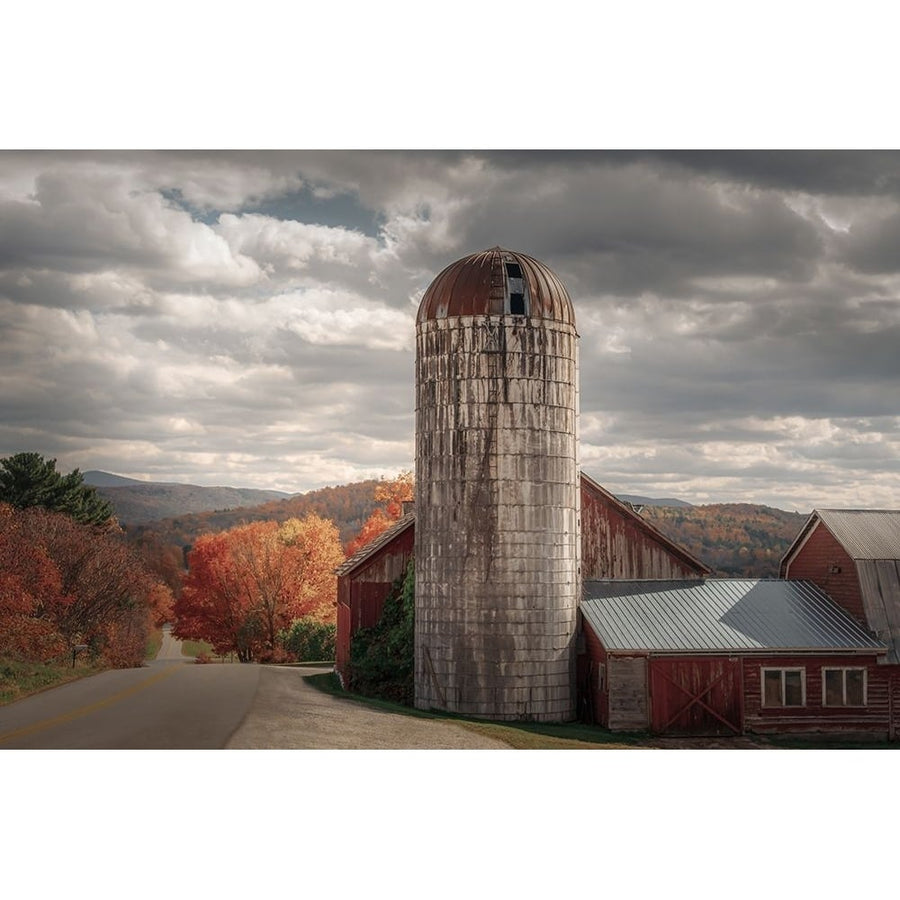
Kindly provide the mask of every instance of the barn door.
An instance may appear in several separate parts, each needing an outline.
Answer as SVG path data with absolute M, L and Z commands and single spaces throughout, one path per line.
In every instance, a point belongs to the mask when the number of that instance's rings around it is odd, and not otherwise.
M 650 659 L 651 728 L 657 733 L 676 734 L 730 735 L 743 733 L 743 714 L 741 664 L 739 659 L 724 658 L 662 659 Z

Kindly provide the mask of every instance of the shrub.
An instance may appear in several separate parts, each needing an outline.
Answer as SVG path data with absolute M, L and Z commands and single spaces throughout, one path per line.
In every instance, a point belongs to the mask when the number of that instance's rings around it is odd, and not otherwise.
M 285 651 L 299 661 L 314 661 L 333 660 L 335 655 L 335 641 L 336 627 L 334 623 L 324 623 L 309 617 L 305 617 L 294 621 L 289 629 L 281 633 L 281 642 Z
M 371 628 L 359 630 L 351 639 L 349 673 L 349 686 L 352 691 L 410 705 L 414 704 L 414 570 L 412 560 L 403 578 L 398 579 L 386 601 L 381 619 Z

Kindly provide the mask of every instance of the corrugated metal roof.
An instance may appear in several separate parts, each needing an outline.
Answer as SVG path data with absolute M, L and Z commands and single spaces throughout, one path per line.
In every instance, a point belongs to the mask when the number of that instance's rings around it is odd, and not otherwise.
M 853 559 L 900 559 L 900 510 L 859 510 L 815 509 L 815 513 Z
M 811 582 L 743 579 L 709 579 L 684 581 L 585 581 L 581 612 L 606 648 L 613 651 L 734 652 L 785 650 L 885 651 L 885 644 L 872 637 Z
M 335 573 L 339 576 L 346 575 L 361 564 L 414 522 L 415 517 L 414 513 L 409 513 L 401 518 L 395 523 L 355 553 L 336 569 Z
M 472 254 L 452 263 L 436 276 L 424 294 L 417 315 L 417 324 L 432 319 L 473 315 L 504 315 L 511 284 L 507 264 L 518 267 L 523 296 L 527 297 L 528 316 L 540 317 L 575 325 L 573 306 L 566 290 L 559 278 L 543 263 L 525 254 L 498 247 Z

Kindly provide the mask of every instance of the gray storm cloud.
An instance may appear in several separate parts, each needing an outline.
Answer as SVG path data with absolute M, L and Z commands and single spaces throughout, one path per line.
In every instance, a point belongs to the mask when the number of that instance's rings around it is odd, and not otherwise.
M 31 449 L 58 458 L 62 467 L 101 468 L 136 477 L 299 490 L 409 469 L 413 458 L 413 334 L 416 303 L 435 273 L 461 255 L 501 243 L 540 258 L 560 275 L 574 298 L 581 337 L 582 456 L 585 469 L 614 491 L 682 497 L 697 502 L 738 500 L 806 510 L 815 505 L 900 506 L 898 406 L 900 299 L 900 154 L 887 152 L 292 152 L 56 152 L 0 152 L 0 455 Z

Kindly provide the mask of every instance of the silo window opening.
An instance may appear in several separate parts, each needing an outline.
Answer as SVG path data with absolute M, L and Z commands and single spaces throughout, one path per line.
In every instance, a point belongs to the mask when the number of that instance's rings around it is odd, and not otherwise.
M 517 263 L 505 262 L 507 278 L 508 312 L 513 315 L 527 315 L 526 293 L 521 266 Z

